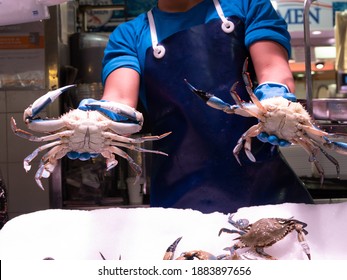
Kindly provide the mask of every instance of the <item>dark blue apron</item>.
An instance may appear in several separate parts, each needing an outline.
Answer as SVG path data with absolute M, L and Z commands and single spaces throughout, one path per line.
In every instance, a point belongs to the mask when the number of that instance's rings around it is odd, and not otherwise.
M 252 140 L 252 151 L 256 158 L 256 163 L 250 162 L 242 151 L 240 155 L 242 166 L 238 164 L 233 154 L 233 149 L 241 135 L 251 126 L 257 123 L 256 119 L 227 114 L 209 107 L 205 104 L 189 90 L 184 81 L 185 78 L 196 87 L 212 93 L 226 101 L 232 103 L 229 91 L 235 81 L 242 81 L 242 66 L 245 59 L 249 54 L 244 44 L 244 24 L 237 18 L 232 18 L 236 29 L 228 35 L 221 30 L 221 20 L 217 19 L 207 24 L 196 26 L 173 35 L 161 42 L 167 52 L 161 60 L 154 57 L 152 48 L 147 49 L 144 77 L 149 118 L 154 136 L 170 131 L 173 133 L 164 139 L 154 142 L 154 149 L 167 152 L 170 156 L 153 155 L 152 162 L 150 197 L 151 207 L 191 208 L 206 213 L 217 211 L 225 213 L 235 212 L 240 207 L 288 202 L 305 203 L 312 203 L 312 199 L 302 183 L 284 161 L 277 148 L 269 144 L 264 144 L 256 139 Z M 242 82 L 237 90 L 243 100 L 250 100 Z

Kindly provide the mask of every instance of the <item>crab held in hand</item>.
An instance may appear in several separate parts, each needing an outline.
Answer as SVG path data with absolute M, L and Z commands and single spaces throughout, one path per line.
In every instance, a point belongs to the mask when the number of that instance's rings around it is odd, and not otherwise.
M 306 223 L 296 220 L 292 218 L 288 219 L 278 218 L 264 218 L 257 221 L 252 224 L 251 225 L 247 219 L 242 219 L 235 221 L 231 218 L 234 216 L 230 214 L 228 222 L 238 229 L 232 229 L 222 228 L 219 233 L 219 235 L 224 232 L 227 233 L 238 233 L 240 236 L 234 239 L 239 241 L 226 249 L 230 250 L 231 255 L 234 255 L 237 249 L 246 248 L 250 248 L 250 250 L 254 250 L 257 254 L 263 256 L 268 259 L 274 259 L 273 257 L 264 252 L 264 248 L 272 245 L 282 239 L 294 230 L 298 232 L 298 240 L 309 260 L 311 259 L 310 250 L 308 245 L 305 239 L 305 235 L 309 232 L 305 231 Z
M 142 114 L 133 108 L 123 104 L 111 102 L 104 102 L 96 101 L 87 105 L 91 110 L 86 111 L 78 109 L 72 110 L 56 119 L 41 119 L 36 117 L 46 106 L 54 101 L 61 94 L 75 85 L 69 85 L 56 90 L 50 91 L 38 99 L 24 111 L 23 119 L 29 129 L 33 131 L 45 134 L 44 136 L 36 136 L 17 127 L 15 120 L 11 117 L 11 127 L 15 134 L 30 141 L 39 142 L 50 142 L 39 147 L 24 159 L 24 170 L 29 171 L 31 167 L 30 163 L 41 151 L 50 149 L 47 153 L 42 156 L 35 178 L 38 185 L 43 189 L 41 178 L 48 178 L 56 166 L 58 160 L 62 158 L 68 153 L 72 151 L 82 153 L 101 154 L 106 160 L 107 169 L 111 169 L 117 165 L 116 154 L 126 159 L 139 177 L 142 171 L 140 166 L 124 151 L 119 147 L 135 150 L 141 152 L 147 152 L 168 155 L 162 152 L 140 148 L 135 144 L 151 141 L 158 140 L 170 134 L 170 132 L 159 136 L 149 136 L 138 138 L 131 138 L 126 136 L 140 131 L 143 123 L 143 118 Z M 97 108 L 101 108 L 124 117 L 129 121 L 114 121 L 97 110 L 92 110 Z
M 343 155 L 347 155 L 347 143 L 332 141 L 338 135 L 330 134 L 316 127 L 313 122 L 309 114 L 300 103 L 291 101 L 281 96 L 259 100 L 252 90 L 252 83 L 248 72 L 247 71 L 248 60 L 246 59 L 243 68 L 243 78 L 246 88 L 252 102 L 242 101 L 236 91 L 238 82 L 234 83 L 230 91 L 232 97 L 236 105 L 231 105 L 227 103 L 210 93 L 197 89 L 186 81 L 187 84 L 191 91 L 205 101 L 207 105 L 216 109 L 221 110 L 228 114 L 235 114 L 247 117 L 255 117 L 259 120 L 258 124 L 251 127 L 240 137 L 233 151 L 234 155 L 241 165 L 238 155 L 243 147 L 246 154 L 251 161 L 255 162 L 256 160 L 251 151 L 251 139 L 264 132 L 270 135 L 274 135 L 279 138 L 294 144 L 297 144 L 304 148 L 309 155 L 309 161 L 313 162 L 321 177 L 321 184 L 323 184 L 324 176 L 324 171 L 316 156 L 320 151 L 336 166 L 337 176 L 338 178 L 340 170 L 338 161 L 332 156 L 327 153 L 326 148 L 333 150 Z

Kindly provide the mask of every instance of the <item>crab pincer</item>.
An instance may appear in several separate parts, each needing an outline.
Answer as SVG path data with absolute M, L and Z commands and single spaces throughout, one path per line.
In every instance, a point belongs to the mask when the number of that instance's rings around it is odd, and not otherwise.
M 197 89 L 192 85 L 185 79 L 186 80 L 184 80 L 190 90 L 197 96 L 201 99 L 209 106 L 215 109 L 221 110 L 226 113 L 230 114 L 234 114 L 235 110 L 239 108 L 240 107 L 236 105 L 232 105 L 226 102 L 212 94 L 202 90 L 198 89 Z
M 76 85 L 68 85 L 61 88 L 47 92 L 47 93 L 36 100 L 24 111 L 23 118 L 24 122 L 31 122 L 33 118 L 39 114 L 46 106 L 52 103 L 64 92 L 71 88 L 76 87 Z
M 172 260 L 174 258 L 174 254 L 177 246 L 180 241 L 181 241 L 182 237 L 180 237 L 176 239 L 167 249 L 164 255 L 163 260 Z

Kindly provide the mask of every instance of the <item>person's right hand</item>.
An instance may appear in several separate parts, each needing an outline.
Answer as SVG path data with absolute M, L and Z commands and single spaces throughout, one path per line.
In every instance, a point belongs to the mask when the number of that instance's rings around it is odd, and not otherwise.
M 116 113 L 110 111 L 106 109 L 99 107 L 88 106 L 85 104 L 90 104 L 96 102 L 109 102 L 105 100 L 98 100 L 100 101 L 90 98 L 86 99 L 83 99 L 80 103 L 77 109 L 83 110 L 84 111 L 95 110 L 101 112 L 106 115 L 112 120 L 117 122 L 118 121 L 125 121 L 129 119 Z M 92 153 L 86 152 L 80 153 L 75 151 L 71 151 L 66 154 L 68 158 L 73 160 L 78 159 L 84 161 L 94 158 L 99 156 L 99 153 Z
M 254 93 L 260 101 L 269 98 L 280 96 L 287 99 L 292 102 L 296 102 L 297 101 L 296 96 L 292 93 L 290 93 L 288 88 L 284 85 L 279 83 L 274 83 L 268 82 L 260 85 L 254 90 Z M 269 134 L 265 132 L 261 132 L 257 137 L 259 140 L 265 143 L 269 143 L 273 145 L 278 145 L 282 147 L 290 146 L 292 144 L 291 143 L 284 139 L 280 139 L 275 135 L 269 135 Z

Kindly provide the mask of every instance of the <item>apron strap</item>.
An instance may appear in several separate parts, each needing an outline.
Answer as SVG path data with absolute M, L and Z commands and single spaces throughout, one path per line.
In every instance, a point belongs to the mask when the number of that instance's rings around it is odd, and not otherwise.
M 158 38 L 156 30 L 155 23 L 152 11 L 152 9 L 147 12 L 147 18 L 148 16 L 150 30 L 152 46 L 153 50 L 153 54 L 155 58 L 160 59 L 165 56 L 165 51 L 166 51 L 164 46 L 159 44 L 158 42 Z M 222 30 L 226 33 L 230 33 L 233 32 L 235 27 L 233 22 L 228 20 L 225 16 L 218 0 L 213 0 L 214 5 L 216 9 L 218 15 L 222 21 L 222 25 L 221 26 Z
M 158 39 L 156 30 L 152 10 L 147 11 L 147 15 L 149 22 L 150 31 L 152 44 L 153 52 L 154 57 L 155 57 L 158 59 L 162 58 L 165 54 L 165 50 L 164 46 L 158 44 Z

